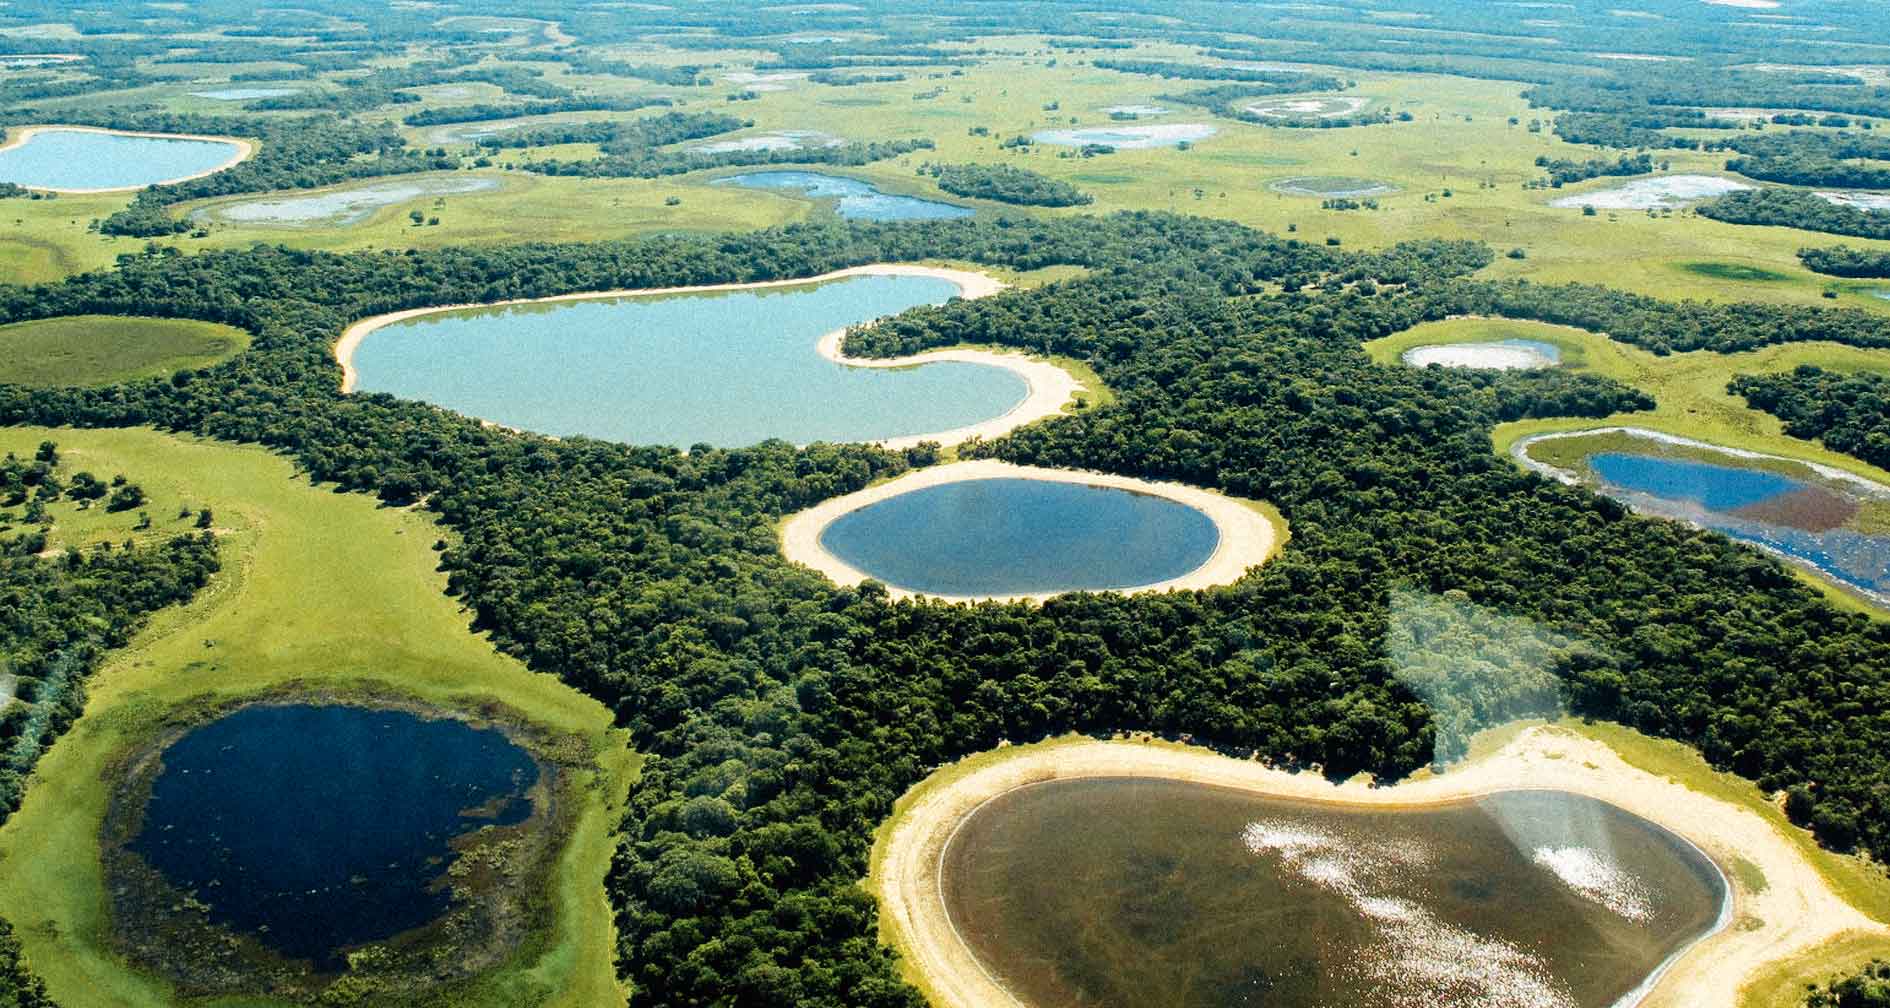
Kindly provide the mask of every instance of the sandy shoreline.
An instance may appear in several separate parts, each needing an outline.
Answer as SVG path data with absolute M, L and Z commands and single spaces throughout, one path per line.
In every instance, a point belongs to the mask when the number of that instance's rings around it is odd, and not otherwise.
M 38 134 L 48 132 L 81 132 L 157 139 L 184 140 L 234 145 L 237 149 L 236 154 L 223 164 L 197 173 L 140 185 L 96 188 L 27 187 L 35 190 L 73 195 L 86 195 L 138 191 L 153 185 L 170 185 L 206 177 L 230 169 L 255 154 L 256 145 L 253 141 L 234 137 L 118 130 L 94 127 L 50 124 L 30 126 L 11 131 L 5 143 L 0 144 L 0 153 L 21 146 Z
M 1199 509 L 1213 521 L 1220 536 L 1213 554 L 1200 566 L 1180 577 L 1120 591 L 1124 594 L 1199 589 L 1232 583 L 1252 568 L 1268 560 L 1280 539 L 1272 521 L 1243 503 L 1215 492 L 1180 484 L 1151 482 L 1118 475 L 1017 465 L 993 460 L 976 460 L 926 468 L 852 494 L 834 498 L 785 519 L 779 533 L 785 558 L 810 567 L 842 586 L 854 586 L 868 579 L 868 575 L 828 552 L 819 542 L 822 531 L 834 520 L 850 512 L 910 491 L 964 480 L 1026 478 L 1124 489 L 1154 495 Z M 950 602 L 1005 600 L 1041 601 L 1067 592 L 1042 593 L 1011 596 L 937 596 L 888 585 L 889 594 L 898 599 L 924 595 Z
M 938 350 L 900 358 L 874 359 L 848 357 L 839 349 L 846 331 L 840 330 L 823 335 L 815 349 L 826 359 L 849 366 L 869 368 L 901 368 L 936 362 L 965 362 L 1006 369 L 1024 380 L 1028 390 L 1025 398 L 1001 416 L 980 423 L 949 430 L 894 437 L 870 442 L 893 451 L 931 440 L 948 447 L 976 437 L 995 437 L 1037 420 L 1057 415 L 1086 388 L 1071 373 L 1047 361 L 1020 353 L 965 349 Z M 990 296 L 1004 290 L 1006 285 L 989 275 L 972 271 L 904 264 L 875 264 L 839 270 L 813 277 L 758 282 L 587 292 L 532 299 L 516 299 L 483 304 L 460 304 L 403 310 L 363 319 L 350 325 L 336 342 L 333 355 L 342 369 L 341 392 L 352 393 L 358 384 L 358 374 L 352 360 L 364 339 L 385 326 L 429 315 L 461 310 L 588 300 L 756 290 L 809 285 L 858 276 L 918 276 L 949 281 L 958 287 L 962 298 L 969 300 Z
M 1733 923 L 1689 948 L 1668 966 L 1639 1004 L 1644 1008 L 1735 1008 L 1742 987 L 1760 968 L 1849 934 L 1890 935 L 1890 930 L 1845 903 L 1775 826 L 1753 812 L 1631 766 L 1603 743 L 1562 729 L 1532 726 L 1497 751 L 1439 775 L 1374 789 L 1356 781 L 1337 786 L 1314 773 L 1294 774 L 1196 749 L 1125 741 L 1064 740 L 1008 750 L 953 778 L 951 766 L 909 791 L 877 841 L 870 887 L 881 903 L 884 935 L 899 949 L 940 1008 L 1028 1008 L 996 982 L 957 933 L 942 902 L 940 861 L 958 824 L 985 801 L 1019 787 L 1052 779 L 1141 776 L 1223 786 L 1269 795 L 1366 805 L 1426 805 L 1517 789 L 1554 789 L 1594 797 L 1659 825 L 1690 841 L 1723 867 L 1742 857 L 1762 870 L 1768 885 L 1756 894 L 1733 880 Z

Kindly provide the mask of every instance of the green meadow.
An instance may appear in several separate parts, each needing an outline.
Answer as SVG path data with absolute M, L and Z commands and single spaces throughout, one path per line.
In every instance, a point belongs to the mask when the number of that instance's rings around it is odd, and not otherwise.
M 458 1004 L 502 1006 L 542 1002 L 575 1008 L 622 1001 L 613 968 L 614 933 L 601 882 L 610 858 L 619 807 L 637 762 L 604 706 L 504 656 L 467 629 L 468 617 L 446 594 L 432 545 L 443 532 L 423 513 L 313 486 L 284 459 L 265 451 L 135 430 L 0 429 L 0 450 L 28 455 L 41 440 L 54 440 L 70 468 L 124 475 L 146 488 L 153 529 L 133 532 L 136 516 L 55 504 L 52 547 L 189 533 L 195 522 L 183 510 L 211 507 L 222 544 L 224 569 L 191 605 L 160 613 L 130 647 L 112 656 L 91 681 L 85 716 L 43 757 L 25 803 L 1 831 L 0 913 L 15 923 L 29 957 L 62 1004 L 96 1006 L 155 1006 L 175 1000 L 163 982 L 133 969 L 114 952 L 98 851 L 100 826 L 112 784 L 106 767 L 174 709 L 254 695 L 294 684 L 344 695 L 351 690 L 390 689 L 451 710 L 496 700 L 546 728 L 581 736 L 597 759 L 570 790 L 585 800 L 557 872 L 552 932 L 525 943 L 513 961 L 455 994 Z M 219 1005 L 262 1005 L 265 1001 L 222 1001 Z
M 206 367 L 234 355 L 250 345 L 250 334 L 233 327 L 200 321 L 89 315 L 46 319 L 0 326 L 0 383 L 34 386 L 98 386 L 167 375 L 178 371 Z

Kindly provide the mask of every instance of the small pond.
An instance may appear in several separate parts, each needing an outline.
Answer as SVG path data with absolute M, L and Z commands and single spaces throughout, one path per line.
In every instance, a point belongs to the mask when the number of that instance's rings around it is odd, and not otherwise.
M 387 326 L 366 337 L 353 356 L 360 389 L 427 401 L 504 425 L 555 435 L 581 434 L 631 443 L 742 446 L 777 437 L 795 442 L 875 440 L 950 430 L 1002 416 L 1027 397 L 1028 385 L 1010 370 L 976 364 L 943 361 L 905 369 L 855 368 L 826 359 L 816 351 L 821 335 L 925 304 L 941 304 L 960 292 L 951 281 L 922 276 L 857 276 L 822 284 L 671 296 L 584 300 L 438 313 Z
M 839 146 L 844 142 L 838 138 L 814 131 L 796 130 L 783 130 L 736 138 L 707 142 L 690 147 L 691 151 L 702 153 L 726 153 L 744 151 L 780 151 L 810 148 Z
M 294 227 L 355 225 L 369 220 L 380 209 L 417 199 L 492 191 L 501 187 L 499 180 L 487 177 L 457 175 L 404 178 L 331 190 L 240 201 L 196 211 L 193 216 L 233 224 Z
M 1300 176 L 1277 181 L 1269 185 L 1274 191 L 1289 195 L 1325 198 L 1357 198 L 1391 194 L 1399 191 L 1398 187 L 1389 183 L 1367 178 L 1344 176 Z
M 1852 207 L 1861 210 L 1873 212 L 1883 212 L 1890 211 L 1890 193 L 1850 192 L 1817 192 L 1818 197 L 1837 205 Z
M 0 151 L 0 182 L 10 182 L 30 188 L 69 191 L 130 189 L 176 181 L 227 167 L 234 162 L 242 150 L 237 144 L 221 141 L 161 138 L 70 129 L 40 130 L 23 143 Z
M 257 100 L 287 96 L 299 93 L 299 89 L 288 88 L 231 87 L 211 90 L 188 92 L 193 97 L 199 97 L 218 101 L 235 102 Z
M 801 171 L 764 171 L 739 174 L 714 180 L 711 185 L 729 185 L 757 189 L 790 190 L 811 199 L 835 201 L 835 210 L 843 219 L 873 221 L 897 221 L 966 218 L 976 213 L 973 209 L 939 201 L 884 193 L 872 184 L 848 177 Z
M 1560 791 L 1517 791 L 1435 806 L 1377 807 L 1298 801 L 1170 780 L 1106 778 L 1052 781 L 1005 793 L 969 815 L 943 852 L 941 890 L 950 918 L 974 954 L 999 981 L 1035 1008 L 1102 1006 L 1321 1008 L 1608 1008 L 1632 994 L 1673 956 L 1720 925 L 1728 891 L 1718 870 L 1683 839 L 1612 806 Z
M 1559 366 L 1562 352 L 1553 344 L 1541 341 L 1522 339 L 1503 340 L 1421 346 L 1405 351 L 1400 359 L 1409 366 L 1422 367 L 1435 364 L 1446 367 L 1503 370 L 1525 370 Z
M 1243 111 L 1255 116 L 1272 119 L 1327 119 L 1348 116 L 1359 112 L 1369 105 L 1369 99 L 1359 97 L 1337 96 L 1285 98 L 1272 99 L 1247 105 Z
M 1117 125 L 1080 128 L 1044 130 L 1031 135 L 1034 142 L 1060 146 L 1080 146 L 1099 145 L 1125 150 L 1131 150 L 1173 147 L 1185 142 L 1191 143 L 1213 136 L 1217 131 L 1216 127 L 1199 122 L 1140 126 Z
M 886 584 L 920 593 L 952 597 L 1019 596 L 1082 590 L 1121 590 L 1159 583 L 1186 574 L 1209 560 L 1219 543 L 1219 532 L 1212 519 L 1200 510 L 1165 498 L 1121 489 L 1025 478 L 966 480 L 910 491 L 842 515 L 821 531 L 820 545 L 845 563 Z
M 1549 202 L 1552 207 L 1578 209 L 1591 206 L 1598 209 L 1621 210 L 1675 209 L 1700 200 L 1754 188 L 1748 184 L 1716 176 L 1680 174 L 1638 179 L 1616 187 L 1558 198 Z
M 1690 522 L 1771 551 L 1878 603 L 1890 603 L 1890 489 L 1787 460 L 1746 458 L 1692 442 L 1676 443 L 1619 434 L 1526 439 L 1517 446 L 1526 463 L 1586 483 L 1643 513 Z
M 207 904 L 210 920 L 256 937 L 286 956 L 333 967 L 338 951 L 423 926 L 446 911 L 451 897 L 437 883 L 456 857 L 451 841 L 485 825 L 515 825 L 530 816 L 539 769 L 529 754 L 496 729 L 478 728 L 452 718 L 430 719 L 402 711 L 337 705 L 262 705 L 248 706 L 189 731 L 165 748 L 138 833 L 127 846 L 173 886 Z

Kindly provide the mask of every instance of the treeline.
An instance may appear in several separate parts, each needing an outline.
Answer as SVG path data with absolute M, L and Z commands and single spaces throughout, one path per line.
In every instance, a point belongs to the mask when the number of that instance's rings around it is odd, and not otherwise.
M 1801 248 L 1797 254 L 1803 265 L 1815 272 L 1839 277 L 1873 279 L 1890 279 L 1890 251 L 1862 250 L 1843 245 L 1823 248 Z
M 671 113 L 625 122 L 579 123 L 512 131 L 479 140 L 481 146 L 495 149 L 518 148 L 567 143 L 597 143 L 601 149 L 599 157 L 581 161 L 542 159 L 518 162 L 517 168 L 553 176 L 652 178 L 717 167 L 783 164 L 821 164 L 856 166 L 933 148 L 932 140 L 889 141 L 787 149 L 709 151 L 663 148 L 679 143 L 718 136 L 751 125 L 747 121 L 718 113 Z
M 151 612 L 189 599 L 219 567 L 216 543 L 209 533 L 176 537 L 159 546 L 115 548 L 107 542 L 86 553 L 69 548 L 54 560 L 39 556 L 47 548 L 46 507 L 61 500 L 102 503 L 110 510 L 129 510 L 143 503 L 142 491 L 119 479 L 113 487 L 85 472 L 63 471 L 55 444 L 45 442 L 32 459 L 0 457 L 0 533 L 17 518 L 29 529 L 0 538 L 0 601 L 6 602 L 0 620 L 0 671 L 15 678 L 14 697 L 0 706 L 0 823 L 18 809 L 29 776 L 44 751 L 75 722 L 85 706 L 85 683 L 107 650 L 123 646 Z
M 128 207 L 102 220 L 99 230 L 108 235 L 147 237 L 185 232 L 194 226 L 172 216 L 167 208 L 185 201 L 234 194 L 320 187 L 363 178 L 457 168 L 458 160 L 444 154 L 407 150 L 402 136 L 390 125 L 369 125 L 327 116 L 261 120 L 261 142 L 254 156 L 226 170 L 193 180 L 141 190 Z M 148 118 L 138 118 L 134 128 L 161 129 Z
M 1069 183 L 1015 166 L 968 163 L 964 164 L 928 164 L 921 167 L 920 174 L 932 176 L 941 190 L 958 195 L 1021 205 L 1065 207 L 1092 204 L 1093 197 Z
M 1280 71 L 1194 63 L 1183 63 L 1164 61 L 1099 58 L 1092 61 L 1093 66 L 1102 69 L 1174 79 L 1195 80 L 1220 80 L 1269 85 L 1276 90 L 1264 90 L 1256 93 L 1274 94 L 1345 89 L 1349 84 L 1333 76 L 1296 71 Z
M 1785 422 L 1785 433 L 1795 437 L 1820 440 L 1825 447 L 1890 470 L 1890 374 L 1867 372 L 1848 374 L 1828 372 L 1811 365 L 1801 365 L 1789 373 L 1735 376 L 1728 390 L 1745 398 L 1751 407 L 1772 414 Z
M 1682 126 L 1694 128 L 1733 129 L 1741 124 L 1730 120 L 1709 118 L 1699 110 L 1674 110 L 1673 112 L 1657 111 L 1634 116 L 1576 112 L 1559 115 L 1554 119 L 1554 129 L 1566 142 L 1624 149 L 1699 149 L 1701 140 L 1664 133 L 1667 127 Z
M 1853 206 L 1837 203 L 1807 191 L 1766 187 L 1732 193 L 1697 204 L 1693 210 L 1700 215 L 1731 224 L 1788 227 L 1861 238 L 1890 239 L 1890 214 L 1863 210 Z
M 815 83 L 838 87 L 844 87 L 878 83 L 891 83 L 905 80 L 907 75 L 897 72 L 849 72 L 842 70 L 821 70 L 809 74 L 809 80 Z
M 1873 960 L 1857 973 L 1817 985 L 1810 985 L 1803 1003 L 1806 1008 L 1890 1008 L 1890 962 Z
M 48 993 L 43 982 L 24 960 L 20 942 L 10 923 L 0 919 L 0 1004 L 10 1008 L 59 1008 Z
M 581 55 L 572 55 L 565 58 L 566 63 L 575 74 L 619 77 L 644 80 L 654 84 L 683 87 L 698 86 L 709 82 L 700 66 L 684 64 L 678 65 L 640 64 Z
M 1612 159 L 1591 159 L 1580 161 L 1568 159 L 1552 159 L 1544 155 L 1538 156 L 1535 163 L 1546 170 L 1551 187 L 1559 188 L 1569 183 L 1600 177 L 1631 176 L 1651 173 L 1656 168 L 1652 156 L 1644 153 Z
M 658 97 L 608 98 L 575 97 L 567 99 L 528 103 L 482 104 L 428 109 L 405 116 L 402 121 L 409 126 L 435 126 L 562 113 L 606 111 L 634 111 L 642 108 L 672 105 L 671 99 Z
M 1890 189 L 1890 166 L 1853 163 L 1857 160 L 1890 160 L 1890 136 L 1855 131 L 1821 132 L 1795 130 L 1780 134 L 1750 134 L 1719 142 L 1713 146 L 1734 150 L 1746 156 L 1728 160 L 1727 169 L 1756 179 L 1789 185 Z

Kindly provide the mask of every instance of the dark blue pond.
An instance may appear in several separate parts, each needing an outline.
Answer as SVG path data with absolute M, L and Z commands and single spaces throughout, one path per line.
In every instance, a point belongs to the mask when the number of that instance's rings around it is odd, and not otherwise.
M 1010 596 L 1081 590 L 1125 589 L 1159 582 L 1188 573 L 1208 560 L 1219 543 L 1218 529 L 1205 513 L 1174 501 L 1118 489 L 1018 478 L 963 481 L 912 491 L 843 515 L 824 530 L 820 542 L 830 553 L 877 580 L 912 591 L 945 596 Z
M 800 171 L 768 171 L 741 174 L 715 180 L 712 185 L 733 185 L 747 188 L 794 190 L 811 199 L 836 200 L 836 212 L 843 218 L 852 220 L 891 221 L 952 219 L 974 215 L 972 209 L 938 201 L 883 193 L 870 183 L 847 177 Z
M 129 848 L 162 873 L 171 884 L 210 905 L 210 919 L 257 938 L 289 957 L 338 966 L 338 951 L 425 925 L 448 909 L 448 893 L 433 886 L 455 855 L 448 841 L 486 824 L 513 825 L 531 814 L 527 792 L 538 778 L 537 767 L 528 754 L 495 729 L 479 729 L 454 719 L 429 720 L 410 713 L 347 706 L 257 705 L 193 729 L 167 748 L 140 829 Z
M 1760 503 L 1781 494 L 1801 489 L 1804 484 L 1779 474 L 1762 470 L 1719 465 L 1650 455 L 1618 453 L 1602 453 L 1590 457 L 1589 464 L 1603 481 L 1621 488 L 1667 498 L 1694 501 L 1713 511 L 1728 511 Z

